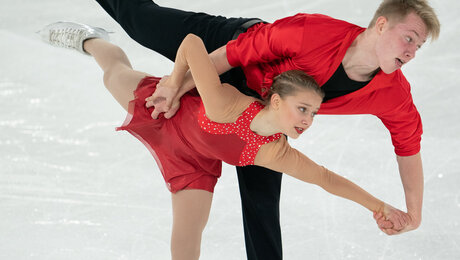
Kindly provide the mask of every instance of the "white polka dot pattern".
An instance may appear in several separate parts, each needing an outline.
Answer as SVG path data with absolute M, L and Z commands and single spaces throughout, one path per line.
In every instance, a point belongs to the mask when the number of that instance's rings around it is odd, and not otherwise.
M 223 135 L 228 134 L 235 134 L 244 141 L 247 143 L 241 153 L 238 166 L 253 165 L 256 154 L 262 145 L 276 140 L 281 137 L 281 133 L 276 134 L 269 136 L 262 136 L 255 133 L 250 129 L 250 124 L 257 113 L 259 113 L 264 107 L 260 102 L 255 101 L 248 106 L 248 107 L 234 123 L 218 123 L 210 120 L 206 115 L 203 103 L 201 105 L 198 117 L 199 124 L 204 131 L 213 134 L 219 134 Z

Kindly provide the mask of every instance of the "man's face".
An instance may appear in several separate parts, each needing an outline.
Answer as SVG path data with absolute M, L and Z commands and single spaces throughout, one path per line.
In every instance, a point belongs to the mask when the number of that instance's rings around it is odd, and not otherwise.
M 376 53 L 380 67 L 384 73 L 389 74 L 400 68 L 414 58 L 415 58 L 416 52 L 425 42 L 427 38 L 427 29 L 422 19 L 414 13 L 410 13 L 402 20 L 393 22 L 385 19 L 377 20 L 376 27 L 379 33 L 379 37 L 376 46 Z

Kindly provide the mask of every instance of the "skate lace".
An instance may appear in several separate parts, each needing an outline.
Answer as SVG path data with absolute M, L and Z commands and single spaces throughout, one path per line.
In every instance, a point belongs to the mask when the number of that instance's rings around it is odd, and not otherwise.
M 78 48 L 79 40 L 80 38 L 84 36 L 85 32 L 84 30 L 73 28 L 64 28 L 66 29 L 62 29 L 54 30 L 50 31 L 50 43 L 54 45 L 59 47 L 74 48 Z

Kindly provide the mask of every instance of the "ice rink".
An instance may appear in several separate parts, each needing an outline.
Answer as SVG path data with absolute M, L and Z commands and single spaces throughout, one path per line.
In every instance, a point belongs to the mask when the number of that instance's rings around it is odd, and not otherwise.
M 74 21 L 102 27 L 114 32 L 111 40 L 124 49 L 136 69 L 160 76 L 171 73 L 172 63 L 132 41 L 96 2 L 79 0 L 0 0 L 0 259 L 11 260 L 36 259 L 124 259 L 129 260 L 170 259 L 169 246 L 171 226 L 170 195 L 151 155 L 143 145 L 127 133 L 113 131 L 124 121 L 125 113 L 103 87 L 101 71 L 92 58 L 71 50 L 52 47 L 42 42 L 34 32 L 52 22 L 62 20 Z M 460 97 L 457 75 L 460 70 L 460 2 L 456 0 L 432 0 L 442 24 L 440 39 L 433 43 L 427 42 L 417 54 L 417 58 L 402 69 L 412 86 L 412 93 L 423 120 L 422 155 L 424 163 L 425 190 L 422 226 L 417 230 L 397 236 L 388 236 L 378 230 L 370 212 L 356 204 L 333 196 L 313 185 L 302 183 L 287 176 L 283 178 L 281 201 L 281 218 L 285 259 L 366 259 L 405 260 L 460 259 Z M 380 121 L 371 115 L 358 116 L 318 116 L 313 127 L 292 144 L 319 163 L 357 183 L 379 198 L 405 211 L 404 195 L 389 134 Z M 165 6 L 228 16 L 257 17 L 270 21 L 301 12 L 322 13 L 363 26 L 367 25 L 380 1 L 356 0 L 288 0 L 282 1 L 258 0 L 162 1 L 157 2 Z M 246 259 L 238 186 L 234 167 L 224 165 L 223 175 L 216 187 L 211 215 L 203 237 L 201 259 Z

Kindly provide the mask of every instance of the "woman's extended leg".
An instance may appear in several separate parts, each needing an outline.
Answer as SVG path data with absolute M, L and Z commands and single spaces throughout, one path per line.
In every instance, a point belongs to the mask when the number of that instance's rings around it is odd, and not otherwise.
M 203 190 L 190 189 L 192 190 L 182 190 L 172 195 L 173 223 L 171 242 L 171 252 L 173 260 L 192 259 L 198 259 L 200 255 L 200 249 L 202 233 L 208 220 L 212 199 L 213 193 Z
M 103 29 L 82 24 L 69 22 L 57 22 L 48 25 L 38 32 L 43 41 L 55 46 L 74 49 L 82 53 L 92 55 L 104 72 L 104 82 L 107 88 L 122 107 L 128 110 L 128 105 L 130 101 L 134 99 L 133 93 L 141 79 L 149 75 L 142 72 L 134 71 L 127 57 L 121 48 L 108 42 L 109 37 L 107 32 Z
M 95 58 L 96 61 L 104 72 L 104 84 L 113 96 L 125 110 L 128 110 L 128 105 L 130 101 L 134 99 L 133 91 L 137 88 L 137 86 L 141 79 L 149 75 L 145 73 L 133 70 L 131 65 L 125 53 L 121 48 L 102 39 L 96 38 L 95 38 L 84 41 L 83 46 L 84 50 Z
M 121 25 L 131 38 L 146 47 L 161 54 L 169 59 L 174 60 L 179 45 L 187 33 L 194 33 L 202 38 L 209 53 L 210 52 L 224 45 L 235 36 L 241 25 L 252 19 L 239 18 L 233 19 L 227 19 L 221 16 L 213 16 L 201 13 L 193 13 L 159 6 L 150 0 L 96 0 L 112 18 Z M 249 167 L 238 167 L 238 178 L 242 203 L 245 238 L 248 259 L 252 260 L 259 259 L 282 259 L 281 235 L 279 217 L 279 204 L 282 173 L 273 174 L 264 168 L 254 166 Z M 235 86 L 244 93 L 251 95 L 244 83 L 245 79 L 241 69 L 235 68 L 220 76 L 222 81 Z

